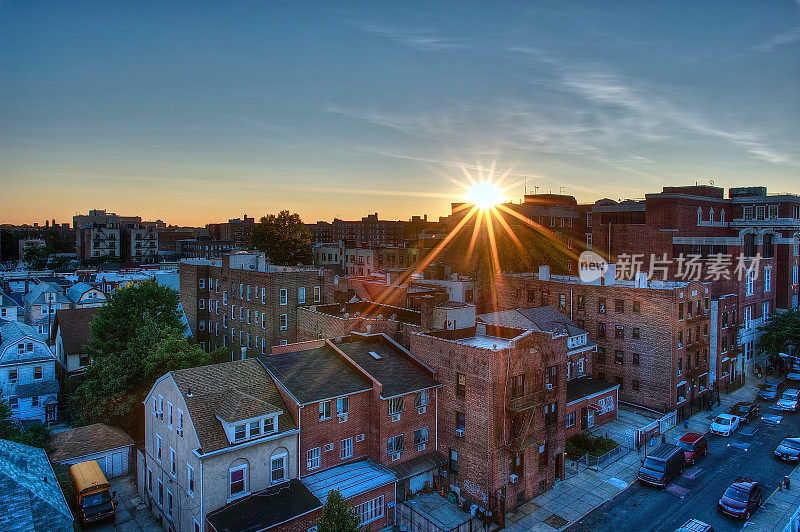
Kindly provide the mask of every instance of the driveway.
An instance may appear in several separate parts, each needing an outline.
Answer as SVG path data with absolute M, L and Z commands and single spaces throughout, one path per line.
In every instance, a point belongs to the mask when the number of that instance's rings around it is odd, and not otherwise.
M 115 478 L 110 481 L 112 491 L 116 491 L 116 514 L 114 523 L 106 523 L 82 529 L 94 532 L 163 532 L 163 528 L 155 522 L 149 509 L 139 496 L 134 481 L 134 474 Z

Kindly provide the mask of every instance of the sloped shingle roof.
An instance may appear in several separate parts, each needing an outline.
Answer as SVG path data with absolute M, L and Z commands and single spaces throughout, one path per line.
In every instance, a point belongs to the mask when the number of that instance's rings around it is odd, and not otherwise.
M 79 354 L 86 351 L 85 346 L 88 344 L 90 336 L 90 325 L 98 308 L 93 307 L 89 308 L 67 309 L 61 309 L 57 311 L 53 328 L 53 335 L 55 335 L 57 330 L 60 330 L 65 352 L 67 354 Z
M 279 432 L 294 430 L 296 426 L 275 384 L 259 362 L 253 359 L 235 361 L 186 369 L 170 372 L 186 402 L 203 454 L 227 447 L 231 445 L 217 416 L 229 415 L 238 416 L 245 410 L 267 413 L 283 411 L 278 420 Z M 229 399 L 231 395 L 235 395 L 243 401 L 252 401 L 251 405 L 239 405 L 231 413 Z M 272 408 L 267 412 L 267 404 Z
M 65 295 L 61 286 L 52 282 L 41 282 L 31 289 L 24 297 L 25 301 L 30 305 L 46 304 L 44 295 L 47 293 L 56 293 L 56 297 L 53 303 L 69 303 L 69 299 Z
M 478 315 L 478 319 L 484 323 L 516 328 L 543 331 L 561 335 L 576 336 L 587 333 L 575 325 L 569 318 L 552 307 L 546 306 L 540 307 L 508 310 Z
M 0 518 L 0 530 L 9 531 L 27 531 L 44 532 L 73 531 L 73 518 L 46 454 L 42 449 L 0 439 Z
M 90 425 L 82 426 L 54 434 L 49 445 L 54 449 L 49 458 L 54 462 L 63 461 L 135 444 L 133 439 L 121 429 L 101 423 Z

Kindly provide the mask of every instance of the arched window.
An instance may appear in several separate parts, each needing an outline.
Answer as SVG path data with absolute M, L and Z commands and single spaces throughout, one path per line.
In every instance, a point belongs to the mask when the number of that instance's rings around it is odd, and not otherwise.
M 762 253 L 763 257 L 768 258 L 773 257 L 773 234 L 764 234 L 763 236 L 762 249 Z
M 723 225 L 725 222 L 725 213 L 724 209 L 722 209 L 720 215 L 720 221 Z
M 745 257 L 754 257 L 756 253 L 755 238 L 755 234 L 745 234 L 744 237 L 744 253 Z
M 709 221 L 711 225 L 713 225 L 714 219 L 714 210 L 712 206 L 709 211 Z
M 697 212 L 697 224 L 699 227 L 702 223 L 702 211 L 701 207 L 698 207 Z

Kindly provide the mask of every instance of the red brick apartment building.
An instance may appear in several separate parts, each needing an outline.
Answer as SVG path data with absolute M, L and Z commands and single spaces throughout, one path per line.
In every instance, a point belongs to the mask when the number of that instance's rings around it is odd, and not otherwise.
M 499 277 L 497 287 L 499 308 L 511 308 L 533 305 L 551 305 L 565 314 L 598 345 L 591 369 L 592 375 L 600 380 L 607 380 L 618 383 L 620 400 L 664 412 L 687 406 L 698 397 L 709 395 L 710 371 L 713 364 L 718 382 L 723 373 L 732 371 L 732 363 L 710 355 L 710 341 L 712 336 L 721 341 L 710 325 L 711 303 L 708 284 L 695 281 L 686 283 L 655 281 L 648 282 L 641 276 L 636 282 L 616 280 L 611 269 L 603 284 L 584 284 L 578 277 L 550 275 L 547 267 L 541 267 L 538 274 L 507 274 Z M 729 321 L 735 317 L 729 313 Z
M 236 248 L 243 249 L 249 245 L 252 232 L 255 226 L 255 219 L 244 214 L 242 219 L 237 218 L 231 219 L 226 223 L 214 223 L 206 225 L 206 230 L 212 239 L 220 241 L 232 241 Z
M 521 314 L 518 319 L 505 313 L 482 315 L 476 325 L 453 330 L 443 330 L 411 334 L 410 351 L 435 370 L 442 387 L 439 397 L 439 446 L 448 456 L 448 485 L 461 496 L 496 513 L 512 508 L 552 487 L 556 478 L 563 478 L 567 414 L 582 406 L 574 401 L 578 388 L 572 387 L 573 408 L 567 410 L 570 388 L 567 377 L 568 342 L 582 336 L 587 351 L 592 349 L 584 334 L 569 335 L 565 327 L 560 334 L 541 330 L 530 317 Z M 600 387 L 613 395 L 613 418 L 616 413 L 616 385 L 606 383 Z M 572 367 L 570 379 L 590 381 Z M 581 349 L 573 349 L 576 360 Z
M 355 509 L 365 530 L 381 530 L 394 524 L 393 507 L 398 502 L 427 485 L 439 485 L 438 471 L 446 461 L 437 451 L 436 424 L 438 383 L 434 372 L 385 335 L 361 335 L 355 334 L 334 342 L 323 340 L 276 347 L 271 355 L 257 355 L 257 359 L 275 382 L 291 416 L 299 429 L 299 480 L 323 505 L 330 489 L 337 488 Z M 234 503 L 225 509 L 225 519 L 237 514 L 247 522 L 256 522 L 261 509 L 246 501 L 241 504 Z M 321 516 L 321 509 L 308 514 L 288 519 L 275 530 L 306 530 Z
M 754 279 L 750 280 L 734 275 L 729 279 L 701 279 L 711 281 L 709 295 L 713 300 L 732 297 L 737 298 L 735 324 L 739 330 L 735 347 L 741 346 L 748 368 L 754 363 L 754 349 L 758 336 L 758 328 L 770 313 L 780 308 L 798 308 L 798 244 L 800 240 L 800 196 L 789 194 L 768 195 L 765 187 L 730 188 L 726 199 L 722 188 L 710 186 L 688 186 L 683 187 L 664 187 L 661 193 L 647 194 L 644 200 L 616 202 L 609 200 L 599 200 L 587 214 L 585 239 L 588 247 L 615 260 L 624 255 L 642 254 L 645 260 L 643 271 L 650 271 L 650 254 L 672 260 L 681 255 L 699 254 L 705 270 L 718 253 L 732 255 L 734 268 L 740 255 L 746 257 L 745 264 L 756 268 Z M 678 262 L 673 260 L 666 272 L 654 271 L 656 278 L 678 279 Z M 761 257 L 757 262 L 751 258 L 757 255 Z
M 313 241 L 319 243 L 335 243 L 341 241 L 352 242 L 355 247 L 373 248 L 383 246 L 399 246 L 408 241 L 416 241 L 419 234 L 427 228 L 436 226 L 435 222 L 428 222 L 427 216 L 413 216 L 410 221 L 402 221 L 380 220 L 377 213 L 373 213 L 361 218 L 361 220 L 342 220 L 337 218 L 331 223 L 319 220 L 316 224 L 307 224 L 313 235 Z
M 272 346 L 296 342 L 297 310 L 302 305 L 332 303 L 336 280 L 331 272 L 315 269 L 273 266 L 258 252 L 238 252 L 224 256 L 220 260 L 192 259 L 183 260 L 179 266 L 181 302 L 194 336 L 204 349 L 211 350 L 222 347 L 229 349 L 233 358 L 238 358 L 243 348 L 267 354 Z

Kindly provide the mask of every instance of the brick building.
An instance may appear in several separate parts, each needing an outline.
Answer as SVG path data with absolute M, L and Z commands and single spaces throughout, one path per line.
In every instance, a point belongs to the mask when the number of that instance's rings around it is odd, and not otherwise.
M 219 259 L 223 256 L 235 250 L 233 241 L 224 241 L 204 239 L 189 239 L 185 240 L 179 240 L 176 244 L 176 252 L 180 258 L 192 258 Z
M 138 216 L 126 217 L 100 210 L 90 210 L 88 215 L 77 215 L 72 219 L 75 230 L 75 249 L 79 259 L 85 260 L 105 258 L 119 259 L 120 262 L 147 263 L 156 263 L 158 258 L 158 239 L 159 229 L 165 225 L 162 221 L 144 222 Z
M 255 219 L 244 214 L 243 218 L 230 219 L 225 223 L 214 223 L 206 225 L 206 229 L 211 238 L 218 241 L 232 241 L 237 248 L 243 249 L 249 246 L 251 234 L 255 226 Z
M 218 260 L 188 259 L 182 261 L 179 268 L 181 301 L 194 337 L 207 351 L 222 347 L 229 349 L 233 358 L 238 358 L 242 347 L 266 354 L 272 346 L 296 342 L 297 310 L 302 305 L 332 303 L 335 279 L 331 272 L 314 269 L 272 266 L 261 253 L 254 252 L 235 252 Z
M 550 305 L 565 314 L 598 345 L 590 373 L 598 379 L 618 383 L 620 400 L 665 412 L 688 406 L 690 401 L 710 395 L 710 383 L 731 371 L 735 362 L 729 359 L 734 352 L 725 352 L 729 360 L 721 361 L 725 357 L 709 356 L 712 338 L 721 346 L 720 329 L 715 331 L 710 325 L 711 304 L 709 283 L 649 281 L 642 275 L 635 281 L 615 280 L 612 267 L 602 284 L 584 284 L 578 277 L 550 275 L 548 267 L 541 267 L 538 274 L 507 274 L 499 276 L 496 287 L 498 308 L 515 308 L 533 305 Z M 723 313 L 728 307 L 724 305 L 714 309 Z M 736 317 L 729 314 L 729 321 Z

